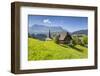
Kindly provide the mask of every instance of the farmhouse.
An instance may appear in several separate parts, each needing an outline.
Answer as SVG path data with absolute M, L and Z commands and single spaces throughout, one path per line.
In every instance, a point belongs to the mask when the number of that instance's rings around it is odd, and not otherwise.
M 62 32 L 58 34 L 60 35 L 58 37 L 59 43 L 64 44 L 71 44 L 72 43 L 72 39 L 71 35 L 67 32 Z

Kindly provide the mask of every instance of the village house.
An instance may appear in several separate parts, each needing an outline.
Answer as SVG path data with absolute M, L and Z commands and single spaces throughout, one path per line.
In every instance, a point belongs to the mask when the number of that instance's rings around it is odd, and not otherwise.
M 67 32 L 62 32 L 60 33 L 59 34 L 58 39 L 60 44 L 71 44 L 72 43 L 72 39 L 71 35 Z

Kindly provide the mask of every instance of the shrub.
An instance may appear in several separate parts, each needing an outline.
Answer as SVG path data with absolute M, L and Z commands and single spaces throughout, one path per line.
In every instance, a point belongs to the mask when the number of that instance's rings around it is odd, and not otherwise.
M 73 36 L 72 40 L 72 44 L 75 45 L 79 44 L 78 43 L 78 37 L 77 36 Z
M 59 36 L 60 35 L 56 36 L 54 40 L 55 42 L 55 43 L 59 44 Z
M 87 45 L 88 43 L 88 38 L 89 37 L 85 36 L 84 35 L 83 40 L 84 45 Z
M 29 34 L 28 32 L 28 37 L 31 38 L 30 32 Z

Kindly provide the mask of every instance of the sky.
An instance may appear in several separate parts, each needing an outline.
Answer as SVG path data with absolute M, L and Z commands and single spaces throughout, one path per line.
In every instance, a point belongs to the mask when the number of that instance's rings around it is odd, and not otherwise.
M 88 17 L 83 17 L 69 16 L 54 16 L 40 15 L 28 15 L 28 26 L 30 27 L 34 25 L 35 24 L 43 25 L 48 26 L 59 26 L 66 30 L 70 32 L 72 32 L 80 30 L 88 29 Z

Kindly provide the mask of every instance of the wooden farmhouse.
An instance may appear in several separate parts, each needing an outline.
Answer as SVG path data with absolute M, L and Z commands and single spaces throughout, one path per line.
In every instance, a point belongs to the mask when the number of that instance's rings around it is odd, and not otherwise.
M 58 37 L 59 43 L 64 44 L 71 44 L 72 43 L 72 39 L 71 35 L 67 32 L 62 32 L 58 34 L 60 35 Z

